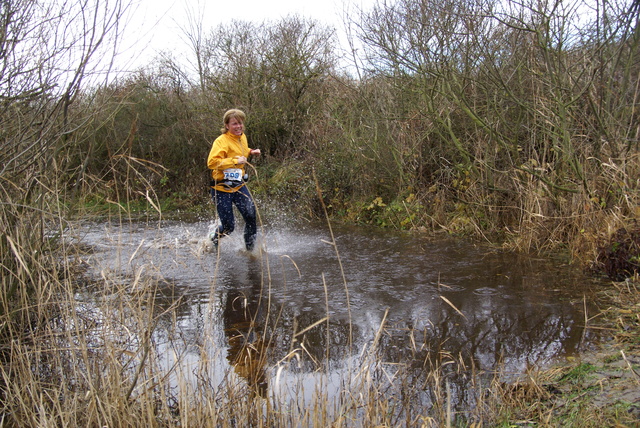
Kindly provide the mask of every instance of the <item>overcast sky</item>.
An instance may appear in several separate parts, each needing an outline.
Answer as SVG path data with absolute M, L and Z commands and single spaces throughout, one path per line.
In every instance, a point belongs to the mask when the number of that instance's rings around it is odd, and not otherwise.
M 203 11 L 204 30 L 207 31 L 222 23 L 233 19 L 246 21 L 261 22 L 265 20 L 277 20 L 288 15 L 298 15 L 311 18 L 335 27 L 339 30 L 342 26 L 342 17 L 345 10 L 351 10 L 355 7 L 369 9 L 377 0 L 242 0 L 235 2 L 215 0 L 133 0 L 133 4 L 127 19 L 127 27 L 122 45 L 123 53 L 119 58 L 119 67 L 131 69 L 148 64 L 161 50 L 168 50 L 176 53 L 184 52 L 187 48 L 182 38 L 183 34 L 181 26 L 185 28 L 188 14 Z

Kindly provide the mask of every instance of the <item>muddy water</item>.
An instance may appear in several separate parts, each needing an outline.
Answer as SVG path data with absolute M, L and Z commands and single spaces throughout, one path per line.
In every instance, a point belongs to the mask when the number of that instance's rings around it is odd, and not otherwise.
M 213 225 L 207 221 L 169 221 L 158 224 L 137 223 L 124 225 L 94 224 L 84 228 L 80 239 L 95 250 L 88 261 L 97 274 L 128 278 L 132 288 L 143 286 L 139 278 L 158 278 L 157 307 L 168 309 L 154 332 L 154 343 L 167 369 L 173 370 L 176 380 L 198 377 L 193 374 L 204 366 L 219 381 L 232 371 L 262 392 L 277 387 L 312 391 L 321 371 L 326 389 L 338 388 L 343 375 L 374 348 L 377 361 L 392 364 L 401 363 L 418 368 L 465 360 L 477 370 L 501 370 L 505 373 L 519 373 L 532 364 L 545 365 L 582 351 L 597 341 L 596 330 L 585 329 L 585 320 L 597 311 L 590 303 L 597 283 L 561 261 L 519 256 L 489 249 L 464 240 L 362 228 L 333 226 L 334 243 L 328 226 L 264 226 L 259 234 L 259 249 L 250 254 L 243 250 L 240 231 L 222 240 L 219 254 L 212 251 L 205 237 Z

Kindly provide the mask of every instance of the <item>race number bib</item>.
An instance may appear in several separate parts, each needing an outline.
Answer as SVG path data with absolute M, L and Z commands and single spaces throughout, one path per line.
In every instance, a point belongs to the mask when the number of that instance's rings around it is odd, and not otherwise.
M 223 171 L 225 180 L 236 181 L 242 181 L 242 170 L 237 168 L 230 168 Z

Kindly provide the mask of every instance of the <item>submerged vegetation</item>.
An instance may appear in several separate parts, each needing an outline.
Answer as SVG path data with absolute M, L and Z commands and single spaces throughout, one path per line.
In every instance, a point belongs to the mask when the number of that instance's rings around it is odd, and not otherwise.
M 623 377 L 593 377 L 617 363 L 627 383 L 638 389 L 638 363 L 639 169 L 640 2 L 634 1 L 519 1 L 401 0 L 379 3 L 370 10 L 355 10 L 345 22 L 353 50 L 346 55 L 335 49 L 336 33 L 316 22 L 294 16 L 260 24 L 234 21 L 207 31 L 200 22 L 184 34 L 192 44 L 188 59 L 194 70 L 167 53 L 143 70 L 105 81 L 102 67 L 115 46 L 128 5 L 123 1 L 68 1 L 8 0 L 0 4 L 0 269 L 0 426 L 513 426 L 610 426 L 637 422 L 637 405 L 623 398 L 594 402 L 593 398 Z M 545 373 L 528 372 L 523 383 L 479 385 L 468 379 L 477 404 L 473 412 L 454 414 L 443 366 L 467 364 L 453 358 L 425 368 L 420 385 L 399 365 L 391 377 L 370 352 L 339 395 L 340 403 L 329 402 L 320 381 L 311 406 L 287 405 L 263 397 L 233 376 L 219 389 L 207 388 L 210 367 L 199 368 L 200 389 L 163 371 L 150 336 L 161 316 L 175 309 L 155 307 L 159 280 L 136 275 L 91 277 L 84 274 L 86 249 L 65 239 L 74 218 L 86 218 L 97 211 L 123 222 L 135 216 L 135 206 L 154 220 L 166 209 L 194 209 L 208 203 L 206 157 L 224 110 L 233 106 L 247 110 L 249 143 L 265 154 L 252 171 L 252 190 L 261 205 L 277 204 L 300 216 L 425 231 L 442 231 L 488 241 L 518 251 L 568 251 L 576 261 L 618 281 L 608 292 L 604 326 L 615 336 L 616 351 L 606 358 Z M 95 285 L 105 297 L 94 306 L 82 302 L 82 290 Z M 429 405 L 417 410 L 410 405 L 418 394 L 429 394 Z

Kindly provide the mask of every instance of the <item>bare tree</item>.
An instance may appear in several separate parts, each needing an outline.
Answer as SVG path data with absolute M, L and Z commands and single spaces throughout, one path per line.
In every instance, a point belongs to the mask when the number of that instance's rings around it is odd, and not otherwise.
M 100 77 L 99 72 L 108 72 L 110 65 L 109 56 L 115 52 L 120 19 L 127 9 L 123 0 L 105 0 L 99 1 L 75 0 L 42 1 L 34 0 L 8 0 L 0 3 L 0 127 L 0 175 L 4 180 L 13 181 L 21 174 L 39 163 L 43 169 L 31 171 L 36 174 L 50 170 L 52 159 L 43 157 L 54 144 L 62 138 L 68 138 L 74 129 L 69 129 L 69 107 L 83 85 L 90 83 L 87 78 Z
M 52 223 L 48 213 L 57 213 L 60 207 L 58 185 L 65 176 L 63 154 L 79 136 L 77 132 L 81 124 L 92 120 L 89 112 L 70 108 L 80 93 L 83 86 L 95 82 L 94 78 L 104 77 L 103 71 L 108 71 L 111 65 L 109 58 L 117 48 L 116 41 L 120 30 L 118 21 L 127 8 L 122 0 L 45 0 L 5 0 L 0 2 L 0 195 L 0 265 L 4 273 L 10 272 L 0 291 L 0 314 L 7 314 L 15 299 L 26 303 L 26 297 L 16 297 L 18 292 L 27 294 L 49 282 L 44 276 L 39 283 L 29 274 L 32 268 L 45 270 L 56 263 L 48 258 L 42 247 L 47 243 L 45 225 Z M 11 310 L 18 314 L 28 314 L 28 310 L 22 312 L 19 305 Z
M 192 49 L 194 56 L 193 60 L 199 83 L 200 89 L 204 94 L 206 87 L 205 77 L 208 73 L 205 53 L 205 36 L 203 24 L 205 4 L 198 2 L 197 8 L 190 8 L 186 10 L 187 16 L 187 22 L 181 29 L 184 37 Z

